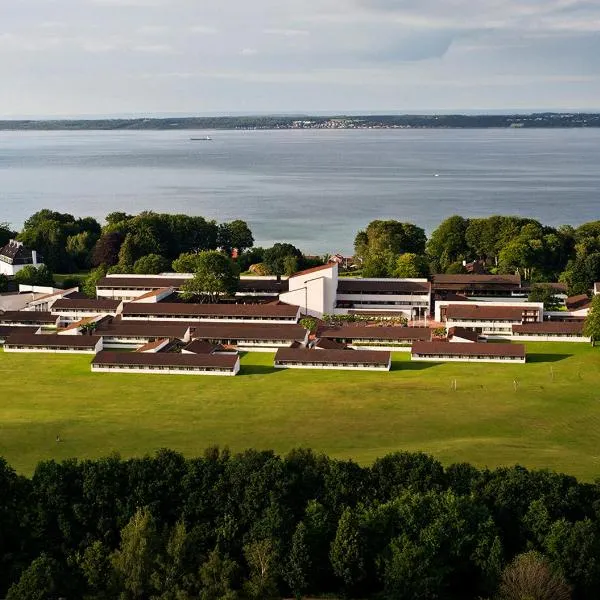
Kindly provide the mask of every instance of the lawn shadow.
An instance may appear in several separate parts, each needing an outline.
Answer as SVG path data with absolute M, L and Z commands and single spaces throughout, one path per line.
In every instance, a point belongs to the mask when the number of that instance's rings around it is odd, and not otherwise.
M 442 363 L 419 361 L 393 361 L 392 364 L 391 371 L 419 371 L 432 368 Z
M 564 354 L 532 353 L 527 353 L 527 363 L 549 363 L 558 362 L 569 358 L 573 356 L 572 354 Z
M 273 374 L 279 372 L 284 371 L 284 369 L 277 369 L 272 365 L 254 365 L 242 365 L 240 370 L 238 376 L 253 375 L 264 375 Z

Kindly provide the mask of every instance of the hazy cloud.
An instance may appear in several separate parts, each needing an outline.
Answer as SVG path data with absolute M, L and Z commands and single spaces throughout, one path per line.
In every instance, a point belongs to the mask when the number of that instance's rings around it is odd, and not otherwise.
M 489 108 L 593 108 L 600 96 L 600 2 L 589 0 L 322 0 L 220 0 L 212 3 L 202 0 L 27 0 L 0 4 L 0 115 L 159 112 L 207 112 L 415 110 Z

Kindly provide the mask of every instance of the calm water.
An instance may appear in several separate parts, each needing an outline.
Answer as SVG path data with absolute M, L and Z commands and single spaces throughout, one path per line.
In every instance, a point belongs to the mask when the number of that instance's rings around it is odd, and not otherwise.
M 220 221 L 241 218 L 249 221 L 259 245 L 286 240 L 309 252 L 351 251 L 355 232 L 374 218 L 391 218 L 411 221 L 431 231 L 443 218 L 458 213 L 467 216 L 483 216 L 500 213 L 532 216 L 550 225 L 573 224 L 600 219 L 600 130 L 579 130 L 265 131 L 211 131 L 212 141 L 190 141 L 190 136 L 203 136 L 207 132 L 0 132 L 0 219 L 19 228 L 26 217 L 43 207 L 100 218 L 115 210 L 134 212 L 149 210 L 203 215 Z

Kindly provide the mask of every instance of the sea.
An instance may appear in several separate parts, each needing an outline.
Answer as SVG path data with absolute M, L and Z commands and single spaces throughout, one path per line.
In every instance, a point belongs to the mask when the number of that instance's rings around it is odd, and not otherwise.
M 42 208 L 101 219 L 113 210 L 135 213 L 145 210 L 198 215 L 219 221 L 242 219 L 248 221 L 258 245 L 267 246 L 279 241 L 290 242 L 309 254 L 351 253 L 356 232 L 375 219 L 394 219 L 416 223 L 429 233 L 446 217 L 457 214 L 469 217 L 511 214 L 533 217 L 548 225 L 577 224 L 600 219 L 600 129 L 359 130 L 137 131 L 0 132 L 0 222 L 6 221 L 18 229 L 27 217 Z M 191 140 L 208 135 L 209 140 Z

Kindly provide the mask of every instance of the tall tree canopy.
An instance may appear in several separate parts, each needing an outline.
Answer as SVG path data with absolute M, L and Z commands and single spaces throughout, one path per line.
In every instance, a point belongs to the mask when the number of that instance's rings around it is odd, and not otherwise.
M 193 278 L 185 282 L 181 288 L 183 297 L 188 300 L 197 299 L 203 302 L 217 303 L 222 296 L 233 296 L 237 290 L 239 279 L 239 270 L 236 264 L 226 255 L 217 251 L 205 251 L 197 255 L 196 267 Z

